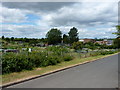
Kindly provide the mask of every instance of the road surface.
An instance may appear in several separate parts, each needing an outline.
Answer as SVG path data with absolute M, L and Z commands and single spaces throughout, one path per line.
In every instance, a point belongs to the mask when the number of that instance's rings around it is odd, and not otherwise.
M 85 64 L 62 71 L 49 75 L 35 79 L 21 83 L 12 86 L 6 87 L 9 88 L 114 88 L 118 87 L 118 55 L 115 55 L 99 60 Z

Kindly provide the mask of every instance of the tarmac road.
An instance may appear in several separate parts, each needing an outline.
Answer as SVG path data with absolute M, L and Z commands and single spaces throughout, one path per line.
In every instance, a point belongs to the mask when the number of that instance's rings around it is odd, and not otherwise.
M 7 87 L 8 88 L 114 88 L 118 87 L 118 55 L 112 55 L 114 56 L 109 56 L 109 57 L 92 62 L 75 67 L 62 71 L 52 74 L 42 77 L 28 81 L 11 86 Z

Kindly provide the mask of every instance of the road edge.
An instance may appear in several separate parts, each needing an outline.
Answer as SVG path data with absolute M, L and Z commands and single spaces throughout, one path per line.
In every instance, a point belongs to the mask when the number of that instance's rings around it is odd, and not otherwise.
M 18 81 L 12 82 L 5 84 L 4 83 L 1 87 L 0 85 L 0 88 L 5 88 L 9 86 L 10 86 L 24 82 L 34 79 L 38 78 L 52 74 L 58 72 L 68 69 L 79 66 L 80 65 L 81 65 L 92 62 L 103 59 L 104 58 L 108 57 L 119 54 L 119 52 L 114 54 L 108 55 L 106 55 L 100 58 L 89 60 L 91 61 L 87 61 L 80 63 L 76 64 L 65 67 L 61 68 L 51 71 L 45 73 L 41 75 L 38 75 L 24 79 L 22 79 Z

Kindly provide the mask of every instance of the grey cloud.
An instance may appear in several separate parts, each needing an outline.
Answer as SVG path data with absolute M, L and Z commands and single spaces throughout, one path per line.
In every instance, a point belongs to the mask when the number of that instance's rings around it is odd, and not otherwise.
M 67 6 L 74 4 L 74 2 L 3 2 L 2 5 L 6 7 L 11 8 L 23 9 L 37 11 L 42 11 L 42 12 L 46 11 L 50 12 L 51 11 L 55 11 L 62 7 Z
M 97 18 L 91 19 L 87 19 L 83 17 L 79 16 L 80 17 L 75 17 L 71 15 L 70 16 L 72 17 L 70 18 L 67 16 L 63 16 L 62 18 L 56 17 L 52 19 L 52 24 L 51 25 L 55 26 L 53 25 L 59 26 L 63 25 L 64 26 L 68 25 L 68 26 L 72 25 L 75 26 L 73 25 L 78 26 L 76 25 L 85 26 L 83 25 L 88 26 L 92 26 L 101 25 L 105 25 L 106 23 L 106 25 L 111 22 L 112 24 L 113 22 L 113 26 L 117 24 L 117 19 L 115 20 L 116 19 L 111 19 L 110 15 L 109 17 L 101 16 L 102 17 L 96 16 L 95 17 Z M 81 19 L 84 18 L 84 20 Z M 105 12 L 104 14 L 106 14 Z
M 29 2 L 19 3 L 12 2 L 10 3 L 3 3 L 3 6 L 9 8 L 19 9 L 24 15 L 23 16 L 24 18 L 25 13 L 21 11 L 26 10 L 39 12 L 37 13 L 32 12 L 35 14 L 37 14 L 40 12 L 44 12 L 44 15 L 38 14 L 43 18 L 37 22 L 38 26 L 21 26 L 21 28 L 18 24 L 18 26 L 9 26 L 9 28 L 13 28 L 13 33 L 8 33 L 12 36 L 21 37 L 44 37 L 47 31 L 52 27 L 58 27 L 58 28 L 62 26 L 62 30 L 61 28 L 59 29 L 65 33 L 69 31 L 70 27 L 73 27 L 74 26 L 78 28 L 78 31 L 81 27 L 85 27 L 88 28 L 88 30 L 84 32 L 80 32 L 79 36 L 82 37 L 104 37 L 109 36 L 107 37 L 112 37 L 114 36 L 110 33 L 112 32 L 108 32 L 102 29 L 100 31 L 96 31 L 94 28 L 92 32 L 91 30 L 90 32 L 89 27 L 93 27 L 95 28 L 100 25 L 107 26 L 115 25 L 117 21 L 116 16 L 117 18 L 117 10 L 113 8 L 117 7 L 116 4 L 111 4 L 106 7 L 105 3 L 103 7 L 102 3 L 98 8 L 96 4 L 89 6 L 89 3 L 67 3 L 59 3 L 54 2 L 50 3 L 46 2 L 46 3 L 41 2 L 37 3 Z M 11 14 L 4 14 L 9 16 Z M 64 27 L 69 27 L 69 28 L 64 29 L 66 28 Z M 8 28 L 7 25 L 5 29 Z M 21 19 L 17 19 L 20 20 L 21 22 Z M 77 6 L 74 5 L 78 4 L 77 5 Z M 97 10 L 96 8 L 97 7 Z
M 90 8 L 90 6 L 86 8 L 86 3 L 83 3 L 82 5 L 78 3 L 79 4 L 76 8 L 76 6 L 64 8 L 62 10 L 64 11 L 56 12 L 57 13 L 53 14 L 54 18 L 53 16 L 51 20 L 52 20 L 51 26 L 52 25 L 61 26 L 61 25 L 65 26 L 66 25 L 74 25 L 89 26 L 103 25 L 106 24 L 106 25 L 110 23 L 111 22 L 113 23 L 113 27 L 116 23 L 117 25 L 117 17 L 118 13 L 117 10 L 116 6 L 117 8 L 117 3 L 107 3 L 103 5 L 105 6 L 102 6 L 102 3 L 95 5 L 94 3 L 92 7 L 92 4 Z M 99 7 L 96 6 L 98 5 Z
M 115 18 L 115 14 L 117 18 L 117 14 L 115 9 L 114 11 L 115 4 L 107 6 L 107 4 L 103 6 L 106 8 L 103 8 L 102 3 L 98 10 L 96 9 L 97 5 L 93 4 L 94 5 L 89 6 L 89 3 L 85 3 L 79 2 L 80 3 L 76 2 L 78 3 L 70 2 L 8 2 L 10 3 L 5 2 L 4 1 L 3 6 L 10 8 L 15 8 L 27 10 L 38 11 L 43 12 L 49 15 L 52 10 L 53 15 L 52 13 L 52 15 L 51 24 L 49 25 L 54 26 L 64 26 L 68 25 L 67 26 L 71 25 L 75 26 L 73 25 L 89 26 L 87 25 L 92 26 L 103 24 L 107 24 L 109 22 L 117 23 L 117 20 Z M 77 6 L 73 6 L 76 4 L 78 4 Z M 59 11 L 62 7 L 63 9 L 60 11 Z M 81 12 L 82 10 L 83 12 L 83 13 Z M 65 9 L 63 8 L 66 7 Z M 72 10 L 70 10 L 71 8 Z M 72 11 L 72 13 L 70 12 Z M 87 12 L 84 12 L 85 11 Z M 89 12 L 91 13 L 88 13 Z

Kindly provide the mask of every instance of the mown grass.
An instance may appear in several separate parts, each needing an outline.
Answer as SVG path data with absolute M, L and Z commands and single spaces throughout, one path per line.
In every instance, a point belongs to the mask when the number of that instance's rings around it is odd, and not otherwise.
M 74 59 L 74 60 L 69 61 L 65 61 L 60 63 L 56 65 L 44 67 L 39 68 L 35 68 L 35 69 L 30 71 L 26 70 L 21 72 L 16 72 L 8 74 L 2 75 L 1 76 L 2 78 L 2 82 L 0 84 L 4 85 L 5 84 L 18 81 L 21 80 L 32 77 L 39 75 L 41 75 L 51 71 L 67 67 L 68 66 L 69 66 L 81 63 L 83 62 L 92 60 L 102 58 L 106 56 L 107 56 L 109 55 L 104 55 L 92 56 L 84 58 L 80 58 L 80 56 L 78 54 L 74 53 L 75 58 Z

